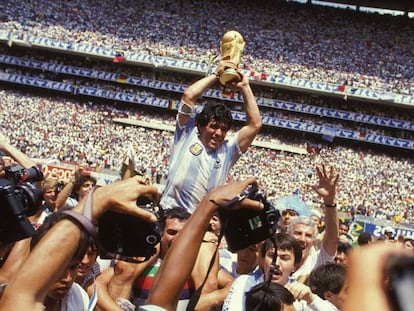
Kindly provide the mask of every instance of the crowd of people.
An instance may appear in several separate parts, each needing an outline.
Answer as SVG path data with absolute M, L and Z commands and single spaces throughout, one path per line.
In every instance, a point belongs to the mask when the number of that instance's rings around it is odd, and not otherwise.
M 339 219 L 339 211 L 407 222 L 414 222 L 413 158 L 386 153 L 316 140 L 317 146 L 278 129 L 261 132 L 263 112 L 257 104 L 254 90 L 246 74 L 226 86 L 241 94 L 239 108 L 247 117 L 235 126 L 230 107 L 225 101 L 205 100 L 203 106 L 197 105 L 205 90 L 217 85 L 227 63 L 221 59 L 214 71 L 192 82 L 180 96 L 178 109 L 161 114 L 142 107 L 70 96 L 60 97 L 44 91 L 0 87 L 0 202 L 3 206 L 0 242 L 0 310 L 74 310 L 103 311 L 244 310 L 248 311 L 285 310 L 347 311 L 371 308 L 381 311 L 406 310 L 406 302 L 399 294 L 399 280 L 407 275 L 393 273 L 412 265 L 414 243 L 412 238 L 395 234 L 387 227 L 378 239 L 366 231 L 353 240 L 348 222 Z M 276 11 L 262 2 L 260 7 L 242 1 L 229 20 L 227 2 L 183 1 L 177 2 L 89 1 L 70 4 L 32 1 L 19 3 L 9 0 L 1 27 L 59 39 L 108 46 L 146 53 L 199 60 L 217 49 L 216 32 L 224 27 L 236 27 L 244 21 L 241 31 L 251 44 L 245 55 L 251 69 L 302 78 L 361 85 L 396 92 L 410 92 L 411 47 L 409 21 L 402 18 L 397 30 L 390 26 L 380 34 L 375 27 L 383 27 L 376 15 L 370 15 L 362 34 L 360 15 L 346 11 L 324 27 L 322 17 L 331 16 L 333 10 L 290 3 L 275 3 Z M 29 203 L 16 194 L 4 199 L 6 193 L 13 192 L 13 184 L 6 172 L 9 164 L 20 164 L 24 172 L 16 183 L 32 182 L 33 186 L 24 189 L 40 196 L 32 187 L 40 188 L 42 203 L 33 214 L 21 206 Z M 59 180 L 54 176 L 43 179 L 37 165 L 54 160 L 78 165 L 74 175 L 68 180 Z M 174 131 L 145 128 L 114 122 L 115 117 L 174 126 Z M 299 147 L 307 153 L 296 153 L 254 146 L 256 140 Z M 121 180 L 101 187 L 89 173 L 90 169 L 103 173 L 120 175 Z M 38 172 L 34 181 L 25 174 L 30 168 Z M 308 24 L 292 22 L 300 16 L 309 19 Z M 143 227 L 152 229 L 147 236 L 143 236 Z M 282 44 L 271 40 L 276 32 Z M 137 252 L 138 240 L 146 240 Z M 340 48 L 337 39 L 349 44 Z M 258 23 L 245 23 L 254 16 Z M 148 224 L 135 223 L 137 217 Z M 179 15 L 180 24 L 171 20 Z M 140 13 L 139 22 L 131 22 Z M 317 34 L 308 29 L 322 29 Z M 316 69 L 323 62 L 325 69 Z
M 406 17 L 384 16 L 317 6 L 311 6 L 290 2 L 283 2 L 268 4 L 245 1 L 238 2 L 237 7 L 227 1 L 183 1 L 175 2 L 165 1 L 154 3 L 146 1 L 92 1 L 67 4 L 50 1 L 39 3 L 35 1 L 21 2 L 9 0 L 3 6 L 3 14 L 0 29 L 30 36 L 36 36 L 151 55 L 161 55 L 207 63 L 210 55 L 219 52 L 219 39 L 226 29 L 234 28 L 242 33 L 247 43 L 241 68 L 270 74 L 351 86 L 405 94 L 413 94 L 413 63 L 412 20 Z
M 1 105 L 1 127 L 10 134 L 9 139 L 30 156 L 40 161 L 52 159 L 78 163 L 87 163 L 92 166 L 118 173 L 125 158 L 130 142 L 140 147 L 135 157 L 140 170 L 151 176 L 162 175 L 165 181 L 171 149 L 173 133 L 113 123 L 112 119 L 120 117 L 172 125 L 175 117 L 157 114 L 149 115 L 147 111 L 136 110 L 136 108 L 78 102 L 71 99 L 55 98 L 42 95 L 35 96 L 21 92 L 17 92 L 2 90 L 1 95 L 3 99 Z M 304 184 L 311 181 L 316 176 L 311 172 L 314 166 L 324 161 L 337 163 L 339 171 L 343 174 L 342 185 L 338 195 L 338 207 L 345 211 L 363 211 L 367 214 L 381 218 L 392 219 L 396 216 L 402 221 L 409 221 L 412 217 L 413 196 L 412 177 L 413 159 L 337 145 L 331 146 L 323 144 L 318 156 L 313 153 L 303 155 L 252 146 L 233 168 L 230 175 L 232 179 L 238 180 L 250 176 L 257 176 L 271 197 L 288 195 L 298 191 L 306 203 L 313 207 L 317 205 L 313 197 L 304 189 Z M 307 143 L 299 139 L 295 142 L 281 135 L 263 135 L 259 134 L 256 139 L 281 144 L 293 144 L 304 149 Z M 25 126 L 20 125 L 23 119 Z M 152 138 L 148 140 L 149 132 Z
M 347 112 L 352 111 L 373 117 L 376 116 L 381 116 L 395 120 L 402 120 L 411 121 L 412 115 L 409 110 L 396 111 L 392 116 L 387 109 L 388 107 L 361 105 L 339 98 L 334 100 L 330 98 L 312 96 L 308 94 L 301 95 L 285 93 L 279 90 L 277 92 L 264 88 L 255 87 L 256 94 L 264 100 L 274 99 L 282 101 L 308 105 L 317 109 L 317 107 L 324 107 Z M 171 97 L 172 93 L 150 88 L 143 90 L 142 87 L 120 83 L 109 84 L 107 81 L 91 79 L 86 77 L 76 77 L 71 78 L 66 75 L 61 75 L 51 71 L 37 70 L 9 65 L 5 72 L 13 74 L 23 75 L 29 77 L 69 83 L 78 86 L 87 86 L 112 92 L 135 94 L 140 97 L 149 98 L 159 100 L 174 100 L 179 94 Z M 360 135 L 367 135 L 371 134 L 410 139 L 411 137 L 411 130 L 406 131 L 400 128 L 381 126 L 366 122 L 351 122 L 336 122 L 333 126 L 336 128 L 346 128 L 360 133 Z M 261 112 L 263 116 L 275 117 L 287 120 L 303 122 L 314 125 L 330 125 L 334 122 L 331 118 L 321 117 L 318 113 L 308 114 L 300 114 L 292 111 L 277 109 L 270 107 L 261 106 Z M 32 51 L 19 57 L 35 60 L 43 60 L 48 63 L 52 63 L 56 61 L 63 65 L 68 65 L 72 63 L 76 63 L 77 67 L 86 68 L 92 65 L 94 70 L 106 72 L 112 72 L 117 69 L 103 62 L 96 62 L 91 64 L 87 61 L 82 62 L 78 59 L 71 60 L 67 57 L 56 56 L 49 54 L 36 53 Z M 153 71 L 149 70 L 146 71 L 141 69 L 137 71 L 136 67 L 132 67 L 122 66 L 122 75 L 144 77 L 153 81 L 176 81 L 179 75 L 173 73 L 157 74 Z M 234 110 L 240 111 L 242 106 L 237 103 L 228 102 Z M 189 78 L 182 78 L 181 85 L 187 85 Z M 13 54 L 13 50 L 9 51 L 3 47 L 7 54 Z M 18 54 L 22 51 L 14 51 L 14 54 Z M 205 99 L 205 101 L 214 101 L 214 99 Z
M 326 159 L 311 172 L 318 177 L 307 184 L 322 205 L 319 214 L 296 203 L 283 206 L 278 217 L 267 217 L 258 222 L 254 218 L 268 215 L 268 201 L 261 196 L 250 195 L 260 187 L 259 180 L 253 177 L 225 183 L 225 174 L 217 179 L 201 178 L 191 182 L 187 171 L 179 172 L 172 166 L 167 177 L 169 189 L 161 194 L 146 175 L 132 177 L 125 173 L 122 180 L 103 187 L 95 187 L 95 179 L 82 175 L 83 165 L 63 189 L 52 188 L 50 196 L 46 180 L 37 174 L 36 179 L 41 185 L 47 205 L 41 207 L 50 214 L 40 223 L 36 215 L 19 214 L 19 222 L 32 222 L 35 227 L 3 227 L 2 234 L 0 277 L 1 290 L 0 310 L 119 310 L 163 311 L 168 310 L 288 310 L 347 311 L 362 306 L 375 305 L 376 310 L 392 311 L 397 306 L 407 311 L 407 303 L 401 295 L 399 279 L 410 275 L 395 274 L 396 269 L 406 269 L 413 258 L 413 239 L 400 240 L 387 233 L 375 242 L 370 234 L 360 234 L 356 248 L 343 240 L 347 230 L 338 217 L 338 196 L 342 172 L 326 165 L 331 159 Z M 195 100 L 209 84 L 217 82 L 216 73 L 194 83 L 185 91 L 178 114 L 172 155 L 186 158 L 190 167 L 199 166 L 198 173 L 219 177 L 218 169 L 227 172 L 249 146 L 261 125 L 259 112 L 246 78 L 236 84 L 244 96 L 246 113 L 250 116 L 237 134 L 224 140 L 231 124 L 230 109 L 221 103 L 204 107 L 202 111 L 195 112 Z M 117 227 L 115 236 L 104 236 L 98 233 L 104 229 L 103 218 L 111 212 L 113 216 L 122 214 L 129 219 L 138 217 L 149 223 L 162 222 L 159 246 L 153 245 L 154 250 L 143 260 L 141 248 L 138 252 L 125 247 L 131 243 L 131 236 L 123 236 Z M 13 145 L 5 135 L 0 135 L 0 150 L 8 156 L 10 161 L 28 169 L 36 167 L 35 161 Z M 163 215 L 158 218 L 144 206 L 136 204 L 144 197 L 158 200 L 160 195 Z M 253 212 L 248 231 L 242 233 L 244 237 L 234 239 L 233 234 L 239 234 L 237 227 L 248 208 Z M 188 190 L 177 192 L 177 188 L 190 189 L 197 184 L 197 193 L 204 192 L 204 196 L 188 196 Z M 115 238 L 117 243 L 110 249 L 111 259 L 107 260 L 107 240 Z M 4 216 L 11 207 L 12 199 L 2 200 Z M 3 175 L 6 167 L 3 156 L 0 171 Z M 400 258 L 399 266 L 386 258 Z M 322 212 L 324 217 L 323 231 L 320 229 Z M 260 231 L 262 225 L 269 226 L 270 230 Z M 128 162 L 128 169 L 136 170 L 131 166 L 131 157 Z M 199 162 L 200 153 L 205 159 Z M 67 197 L 71 191 L 74 198 Z M 212 159 L 215 165 L 209 168 Z

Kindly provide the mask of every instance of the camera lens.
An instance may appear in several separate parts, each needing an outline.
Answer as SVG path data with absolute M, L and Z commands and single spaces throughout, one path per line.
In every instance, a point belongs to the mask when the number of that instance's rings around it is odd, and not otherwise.
M 151 245 L 156 245 L 158 243 L 158 239 L 157 236 L 153 235 L 148 235 L 146 238 L 146 242 Z
M 42 193 L 40 189 L 36 188 L 33 184 L 27 182 L 25 183 L 20 183 L 15 186 L 15 192 L 17 196 L 23 204 L 27 216 L 30 216 L 36 213 L 41 205 L 42 201 Z

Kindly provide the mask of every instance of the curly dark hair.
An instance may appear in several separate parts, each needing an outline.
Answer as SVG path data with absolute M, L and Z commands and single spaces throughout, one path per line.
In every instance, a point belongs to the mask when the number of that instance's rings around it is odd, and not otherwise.
M 97 181 L 95 177 L 85 175 L 81 175 L 75 179 L 74 186 L 72 192 L 76 199 L 78 199 L 78 195 L 77 193 L 85 182 L 89 181 L 93 182 L 94 185 L 96 185 Z
M 191 215 L 188 211 L 183 208 L 179 207 L 174 207 L 172 208 L 171 208 L 163 210 L 162 219 L 163 224 L 165 224 L 165 221 L 168 219 L 172 219 L 176 218 L 180 220 L 184 220 L 188 219 Z
M 224 122 L 228 125 L 228 128 L 232 128 L 234 120 L 233 119 L 230 108 L 226 105 L 222 103 L 210 103 L 206 104 L 202 111 L 196 115 L 196 122 L 197 126 L 205 126 L 212 120 Z

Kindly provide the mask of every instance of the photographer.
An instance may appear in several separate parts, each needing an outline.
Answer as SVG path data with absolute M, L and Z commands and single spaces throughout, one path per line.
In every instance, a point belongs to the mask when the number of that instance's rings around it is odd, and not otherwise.
M 34 229 L 30 226 L 29 218 L 24 210 L 28 206 L 22 206 L 21 198 L 16 195 L 15 190 L 15 176 L 7 176 L 5 169 L 10 169 L 11 165 L 6 166 L 2 156 L 0 164 L 0 178 L 2 182 L 1 189 L 8 193 L 4 196 L 8 196 L 7 205 L 3 200 L 2 203 L 10 207 L 8 211 L 2 204 L 2 214 L 0 218 L 3 222 L 1 227 L 2 233 L 0 247 L 0 282 L 6 284 L 19 268 L 29 252 L 29 239 L 23 239 L 31 234 L 28 233 L 34 233 Z M 29 176 L 35 178 L 38 183 L 44 178 L 40 171 L 36 166 L 36 162 L 31 159 L 25 154 L 11 144 L 6 136 L 0 133 L 0 152 L 9 156 L 12 160 L 12 165 L 20 165 L 18 173 L 30 171 L 36 173 L 35 176 Z M 40 191 L 36 193 L 33 185 L 33 189 L 24 188 L 30 192 L 34 199 L 41 199 Z M 19 205 L 11 207 L 9 200 L 15 199 Z M 19 216 L 19 220 L 16 219 L 14 213 L 20 213 L 24 214 Z M 32 210 L 40 207 L 40 201 L 38 206 L 31 206 Z M 6 177 L 13 180 L 6 180 Z M 5 243 L 2 241 L 12 241 Z M 4 187 L 8 188 L 7 192 Z M 30 212 L 36 212 L 31 210 Z
M 68 217 L 61 220 L 49 230 L 33 250 L 15 277 L 9 284 L 5 291 L 0 304 L 0 310 L 42 310 L 43 302 L 52 284 L 57 280 L 57 276 L 62 275 L 78 247 L 82 232 L 93 235 L 94 233 L 91 227 L 105 212 L 111 210 L 116 212 L 125 213 L 138 217 L 150 222 L 157 222 L 156 216 L 149 212 L 136 207 L 136 199 L 142 195 L 151 195 L 156 196 L 158 192 L 155 187 L 141 185 L 136 177 L 124 181 L 114 183 L 96 190 L 92 195 L 93 201 L 93 206 L 91 219 L 87 220 L 81 215 L 83 211 L 83 200 L 74 210 L 83 221 L 81 222 L 72 217 Z
M 156 215 L 136 207 L 136 199 L 143 195 L 156 196 L 158 192 L 156 187 L 143 185 L 139 183 L 138 177 L 133 177 L 124 181 L 117 182 L 97 189 L 91 194 L 93 205 L 91 220 L 85 222 L 84 216 L 79 215 L 83 212 L 83 201 L 75 209 L 82 222 L 70 217 L 62 219 L 50 230 L 46 234 L 33 250 L 14 279 L 10 283 L 5 291 L 0 304 L 0 310 L 42 310 L 42 304 L 50 287 L 56 280 L 58 275 L 62 275 L 78 247 L 82 232 L 94 235 L 90 228 L 91 222 L 96 223 L 103 213 L 110 210 L 121 213 L 126 213 L 150 222 L 157 222 Z M 217 205 L 230 200 L 246 188 L 249 184 L 256 183 L 254 177 L 241 182 L 236 182 L 217 188 L 208 194 L 200 203 L 200 207 L 188 221 L 181 234 L 177 237 L 160 268 L 160 274 L 155 278 L 149 301 L 165 306 L 171 306 L 175 305 L 178 294 L 192 270 L 201 242 L 211 217 L 217 209 Z M 264 207 L 260 202 L 244 199 L 241 206 L 259 209 Z

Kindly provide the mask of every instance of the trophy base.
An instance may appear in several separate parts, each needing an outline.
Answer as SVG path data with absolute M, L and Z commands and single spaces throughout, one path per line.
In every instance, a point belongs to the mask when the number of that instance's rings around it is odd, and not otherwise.
M 224 71 L 220 76 L 219 80 L 221 84 L 225 86 L 227 83 L 232 82 L 237 82 L 241 81 L 241 77 L 240 75 L 235 69 L 231 68 L 228 68 L 224 70 Z

